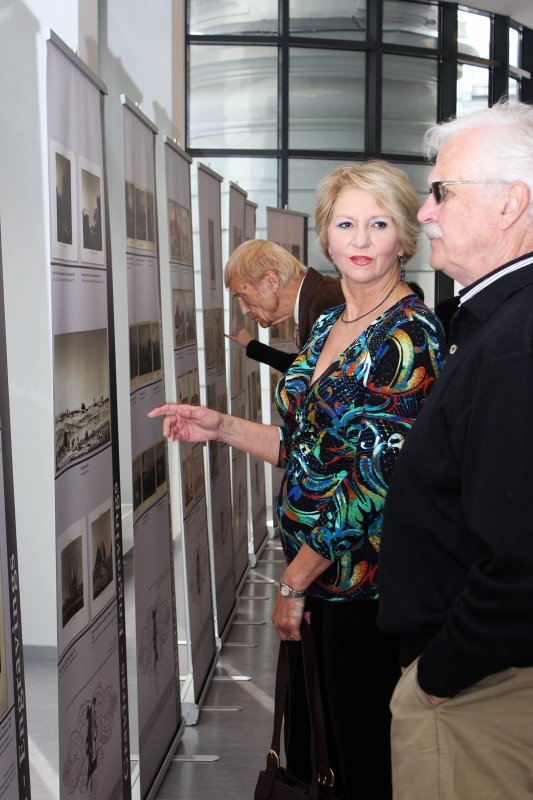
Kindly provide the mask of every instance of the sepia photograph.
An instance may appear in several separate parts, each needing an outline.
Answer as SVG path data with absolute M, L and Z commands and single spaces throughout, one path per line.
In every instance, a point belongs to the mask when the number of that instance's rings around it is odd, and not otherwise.
M 152 355 L 153 373 L 158 374 L 161 370 L 161 327 L 159 321 L 153 321 L 151 334 L 152 344 Z
M 153 447 L 151 447 L 141 453 L 142 477 L 142 493 L 143 503 L 150 499 L 156 492 L 155 452 Z
M 182 373 L 184 374 L 178 376 L 178 403 L 190 403 L 189 394 L 189 382 L 187 373 Z
M 92 330 L 54 335 L 54 396 L 56 473 L 73 462 L 87 457 L 107 444 L 110 439 L 109 379 L 107 329 Z
M 150 191 L 146 190 L 146 238 L 149 245 L 155 246 L 155 213 L 154 194 Z

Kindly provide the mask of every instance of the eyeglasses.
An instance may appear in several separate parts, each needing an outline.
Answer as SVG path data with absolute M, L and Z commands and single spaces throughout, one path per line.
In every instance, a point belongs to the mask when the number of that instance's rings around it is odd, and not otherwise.
M 441 203 L 446 199 L 445 191 L 445 187 L 449 185 L 460 184 L 496 183 L 506 183 L 507 181 L 499 179 L 479 179 L 475 180 L 453 180 L 432 182 L 429 189 L 429 193 L 431 193 L 437 205 Z

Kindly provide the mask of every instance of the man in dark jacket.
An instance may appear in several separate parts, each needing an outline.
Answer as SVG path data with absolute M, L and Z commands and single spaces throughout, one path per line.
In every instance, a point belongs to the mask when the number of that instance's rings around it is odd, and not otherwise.
M 299 349 L 307 341 L 312 325 L 322 312 L 345 302 L 339 280 L 302 265 L 292 254 L 274 242 L 256 239 L 244 242 L 231 254 L 225 269 L 225 284 L 233 296 L 238 300 L 242 313 L 257 321 L 260 326 L 265 328 L 292 317 L 295 322 L 295 344 Z M 245 330 L 230 334 L 229 338 L 246 348 L 246 354 L 253 359 L 269 365 L 282 372 L 286 371 L 296 356 L 297 352 L 288 353 L 268 346 L 256 340 Z
M 533 430 L 533 106 L 503 103 L 434 127 L 427 136 L 428 152 L 438 157 L 430 174 L 430 192 L 418 215 L 431 242 L 431 265 L 462 284 L 459 307 L 451 326 L 447 363 L 414 425 L 395 465 L 385 507 L 378 579 L 380 598 L 379 625 L 401 636 L 400 660 L 404 670 L 391 701 L 394 800 L 525 800 L 533 795 Z

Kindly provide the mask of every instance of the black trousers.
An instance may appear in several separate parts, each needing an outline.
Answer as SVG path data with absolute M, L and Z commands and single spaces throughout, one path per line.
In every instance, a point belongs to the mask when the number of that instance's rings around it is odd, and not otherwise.
M 320 677 L 330 764 L 335 774 L 335 796 L 342 800 L 360 800 L 363 785 L 370 785 L 372 798 L 387 800 L 392 797 L 390 757 L 390 716 L 389 703 L 400 674 L 397 640 L 376 627 L 377 601 L 361 601 L 339 602 L 311 599 L 308 605 L 311 612 L 311 626 L 314 637 Z M 310 731 L 300 646 L 290 644 L 290 692 L 285 719 L 285 746 L 288 768 L 296 776 L 309 781 Z

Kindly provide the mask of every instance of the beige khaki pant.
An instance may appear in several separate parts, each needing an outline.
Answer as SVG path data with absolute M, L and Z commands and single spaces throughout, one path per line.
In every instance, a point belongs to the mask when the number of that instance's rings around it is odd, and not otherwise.
M 511 668 L 488 677 L 437 707 L 432 707 L 417 681 L 417 666 L 415 661 L 404 672 L 398 683 L 391 701 L 392 720 L 392 760 L 394 800 L 533 800 L 533 668 Z

